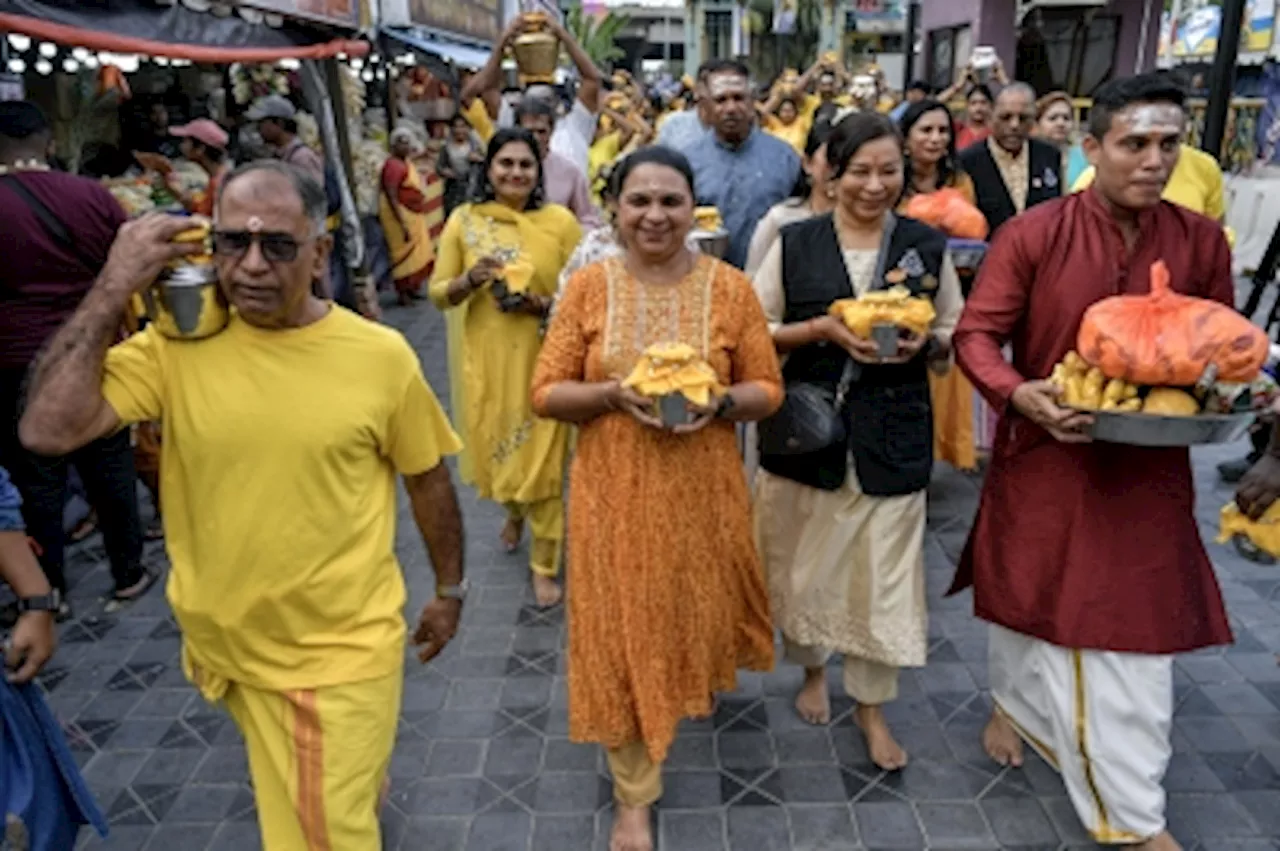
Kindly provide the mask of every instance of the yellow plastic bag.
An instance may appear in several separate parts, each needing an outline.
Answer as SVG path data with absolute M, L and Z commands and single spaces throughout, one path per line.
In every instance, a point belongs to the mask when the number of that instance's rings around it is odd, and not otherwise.
M 1222 508 L 1220 516 L 1220 533 L 1217 539 L 1219 543 L 1228 543 L 1237 535 L 1245 537 L 1258 549 L 1276 558 L 1280 558 L 1280 500 L 1272 504 L 1258 521 L 1252 521 L 1241 512 L 1233 500 Z

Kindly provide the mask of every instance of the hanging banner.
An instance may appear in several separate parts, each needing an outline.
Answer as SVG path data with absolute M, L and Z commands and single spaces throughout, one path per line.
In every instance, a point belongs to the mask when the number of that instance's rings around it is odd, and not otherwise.
M 1176 57 L 1212 57 L 1216 51 L 1221 28 L 1222 9 L 1220 0 L 1204 0 L 1199 4 L 1186 0 L 1177 20 L 1173 22 L 1172 43 L 1172 55 Z M 1246 53 L 1262 53 L 1270 50 L 1274 35 L 1276 0 L 1248 0 L 1242 27 L 1240 50 Z
M 410 0 L 410 18 L 413 23 L 484 42 L 493 43 L 500 38 L 502 31 L 501 21 L 502 9 L 502 0 L 416 0 Z
M 360 26 L 360 0 L 249 0 L 241 5 L 298 19 L 308 19 L 358 30 Z

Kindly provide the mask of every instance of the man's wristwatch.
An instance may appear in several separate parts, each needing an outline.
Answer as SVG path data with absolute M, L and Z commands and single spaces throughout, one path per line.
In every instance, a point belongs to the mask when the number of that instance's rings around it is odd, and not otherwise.
M 461 602 L 465 600 L 469 589 L 469 583 L 465 578 L 461 582 L 455 585 L 437 585 L 436 590 L 436 596 L 440 599 L 449 599 Z
M 736 403 L 731 393 L 727 392 L 720 398 L 715 411 L 716 418 L 726 418 L 728 414 L 734 407 Z
M 30 612 L 57 612 L 59 608 L 59 601 L 56 592 L 44 595 L 21 598 L 17 600 L 17 609 L 20 615 Z

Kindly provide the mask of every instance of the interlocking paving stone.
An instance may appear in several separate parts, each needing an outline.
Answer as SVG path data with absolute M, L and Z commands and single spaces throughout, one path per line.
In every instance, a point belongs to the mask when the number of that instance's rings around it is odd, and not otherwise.
M 822 728 L 804 724 L 791 705 L 802 673 L 786 663 L 769 673 L 742 673 L 737 691 L 718 699 L 712 718 L 683 722 L 664 767 L 665 796 L 653 815 L 659 851 L 826 851 L 1002 848 L 1011 851 L 1093 850 L 1056 773 L 1033 752 L 1019 771 L 990 764 L 981 750 L 980 734 L 988 714 L 985 626 L 971 616 L 971 597 L 941 598 L 976 507 L 981 479 L 940 469 L 930 490 L 926 566 L 930 608 L 928 667 L 901 675 L 900 699 L 885 709 L 895 732 L 912 757 L 907 770 L 889 776 L 872 766 L 842 687 L 839 658 L 828 667 L 834 722 Z M 471 590 L 458 639 L 426 669 L 409 654 L 400 729 L 390 771 L 393 789 L 381 818 L 387 851 L 605 851 L 612 817 L 611 791 L 601 750 L 568 739 L 564 609 L 534 609 L 524 569 L 526 550 L 508 557 L 497 540 L 503 513 L 462 488 Z M 161 851 L 256 851 L 260 841 L 241 737 L 224 712 L 205 703 L 183 679 L 178 658 L 180 635 L 159 589 L 135 606 L 107 617 L 97 600 L 110 583 L 99 538 L 70 549 L 68 563 L 79 618 L 62 626 L 60 652 L 39 680 L 111 825 L 107 842 L 84 834 L 80 848 Z M 1261 568 L 1210 542 L 1238 644 L 1180 657 L 1175 666 L 1175 754 L 1168 776 L 1170 827 L 1188 851 L 1280 851 L 1280 568 Z M 387 321 L 407 334 L 443 404 L 449 405 L 442 319 L 430 306 L 388 310 Z M 434 587 L 424 552 L 403 498 L 398 508 L 397 551 L 406 569 L 410 620 Z M 1211 539 L 1218 510 L 1232 493 L 1216 481 L 1215 464 L 1243 453 L 1240 446 L 1194 452 L 1200 523 Z M 161 545 L 147 544 L 147 563 L 164 566 Z

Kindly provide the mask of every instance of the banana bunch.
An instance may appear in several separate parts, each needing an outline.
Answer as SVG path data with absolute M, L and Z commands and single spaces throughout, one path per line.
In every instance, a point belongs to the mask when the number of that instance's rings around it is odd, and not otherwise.
M 840 318 L 855 335 L 870 340 L 874 325 L 889 324 L 905 328 L 918 335 L 927 333 L 936 316 L 932 301 L 926 298 L 912 296 L 905 287 L 895 286 L 886 290 L 866 292 L 861 297 L 836 300 L 829 308 L 829 313 Z
M 713 392 L 718 396 L 725 391 L 712 367 L 700 358 L 693 347 L 682 343 L 659 343 L 647 348 L 629 376 L 623 381 L 623 385 L 647 397 L 657 398 L 674 393 L 681 393 L 692 404 L 705 407 L 709 404 Z
M 1072 351 L 1053 369 L 1049 381 L 1061 390 L 1063 404 L 1067 407 L 1086 410 L 1137 412 L 1142 410 L 1143 401 L 1139 396 L 1139 387 L 1119 379 L 1107 380 L 1099 369 L 1091 366 L 1076 352 Z

